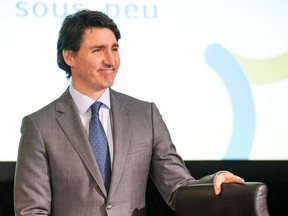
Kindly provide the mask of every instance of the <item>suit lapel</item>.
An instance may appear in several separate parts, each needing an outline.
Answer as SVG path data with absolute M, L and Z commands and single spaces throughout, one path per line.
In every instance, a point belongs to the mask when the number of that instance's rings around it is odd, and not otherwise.
M 87 136 L 81 122 L 76 106 L 73 101 L 68 91 L 68 89 L 61 97 L 56 105 L 56 111 L 63 113 L 57 119 L 58 122 L 63 131 L 83 162 L 94 178 L 105 196 L 107 196 L 107 194 L 100 172 L 98 168 Z
M 120 180 L 124 167 L 127 158 L 130 140 L 131 128 L 131 119 L 132 114 L 126 107 L 126 102 L 121 100 L 117 97 L 117 93 L 111 90 L 111 96 L 112 118 L 113 131 L 114 151 L 113 165 L 112 172 L 112 176 L 110 188 L 109 196 L 112 197 L 116 190 Z

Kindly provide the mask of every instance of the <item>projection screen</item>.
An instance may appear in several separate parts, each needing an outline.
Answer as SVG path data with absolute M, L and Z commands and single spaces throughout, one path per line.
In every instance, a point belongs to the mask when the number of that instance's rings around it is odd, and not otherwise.
M 16 161 L 19 140 L 21 121 L 24 116 L 37 110 L 60 96 L 70 83 L 65 76 L 65 72 L 58 68 L 56 62 L 56 43 L 60 26 L 65 16 L 83 8 L 103 11 L 115 20 L 122 34 L 120 41 L 120 49 L 121 65 L 113 89 L 140 99 L 156 103 L 170 132 L 173 141 L 180 155 L 186 160 L 288 160 L 288 154 L 288 12 L 288 0 L 245 1 L 241 0 L 230 1 L 226 0 L 186 0 L 169 1 L 159 0 L 80 0 L 58 1 L 40 0 L 0 0 L 1 44 L 1 83 L 0 88 L 1 108 L 0 161 Z

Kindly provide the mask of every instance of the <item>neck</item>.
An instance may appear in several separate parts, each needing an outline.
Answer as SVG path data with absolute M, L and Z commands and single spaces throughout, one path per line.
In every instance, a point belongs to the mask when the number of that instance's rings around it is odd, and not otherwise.
M 100 89 L 94 89 L 84 88 L 80 88 L 80 87 L 76 85 L 72 82 L 72 85 L 74 89 L 75 89 L 82 94 L 87 96 L 94 100 L 95 101 L 96 101 L 101 97 L 104 92 L 105 92 L 106 88 Z

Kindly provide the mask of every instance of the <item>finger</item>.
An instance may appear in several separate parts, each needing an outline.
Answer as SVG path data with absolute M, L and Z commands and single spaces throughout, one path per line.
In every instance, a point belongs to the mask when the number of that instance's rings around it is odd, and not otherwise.
M 224 179 L 223 175 L 220 175 L 220 174 L 214 178 L 214 190 L 216 195 L 222 194 L 221 193 L 221 186 L 225 179 Z
M 238 176 L 234 175 L 233 174 L 233 178 L 231 182 L 239 183 L 243 183 L 246 181 L 244 179 Z
M 220 173 L 217 177 L 221 177 L 220 178 L 222 181 L 222 183 L 243 183 L 245 182 L 244 179 L 238 176 L 228 172 L 224 173 Z

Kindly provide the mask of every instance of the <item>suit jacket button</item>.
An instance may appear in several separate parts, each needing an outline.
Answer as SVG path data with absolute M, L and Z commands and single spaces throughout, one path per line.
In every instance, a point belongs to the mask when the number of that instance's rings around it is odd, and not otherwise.
M 108 209 L 106 210 L 110 210 L 112 207 L 112 205 L 111 204 L 107 204 L 106 208 Z

